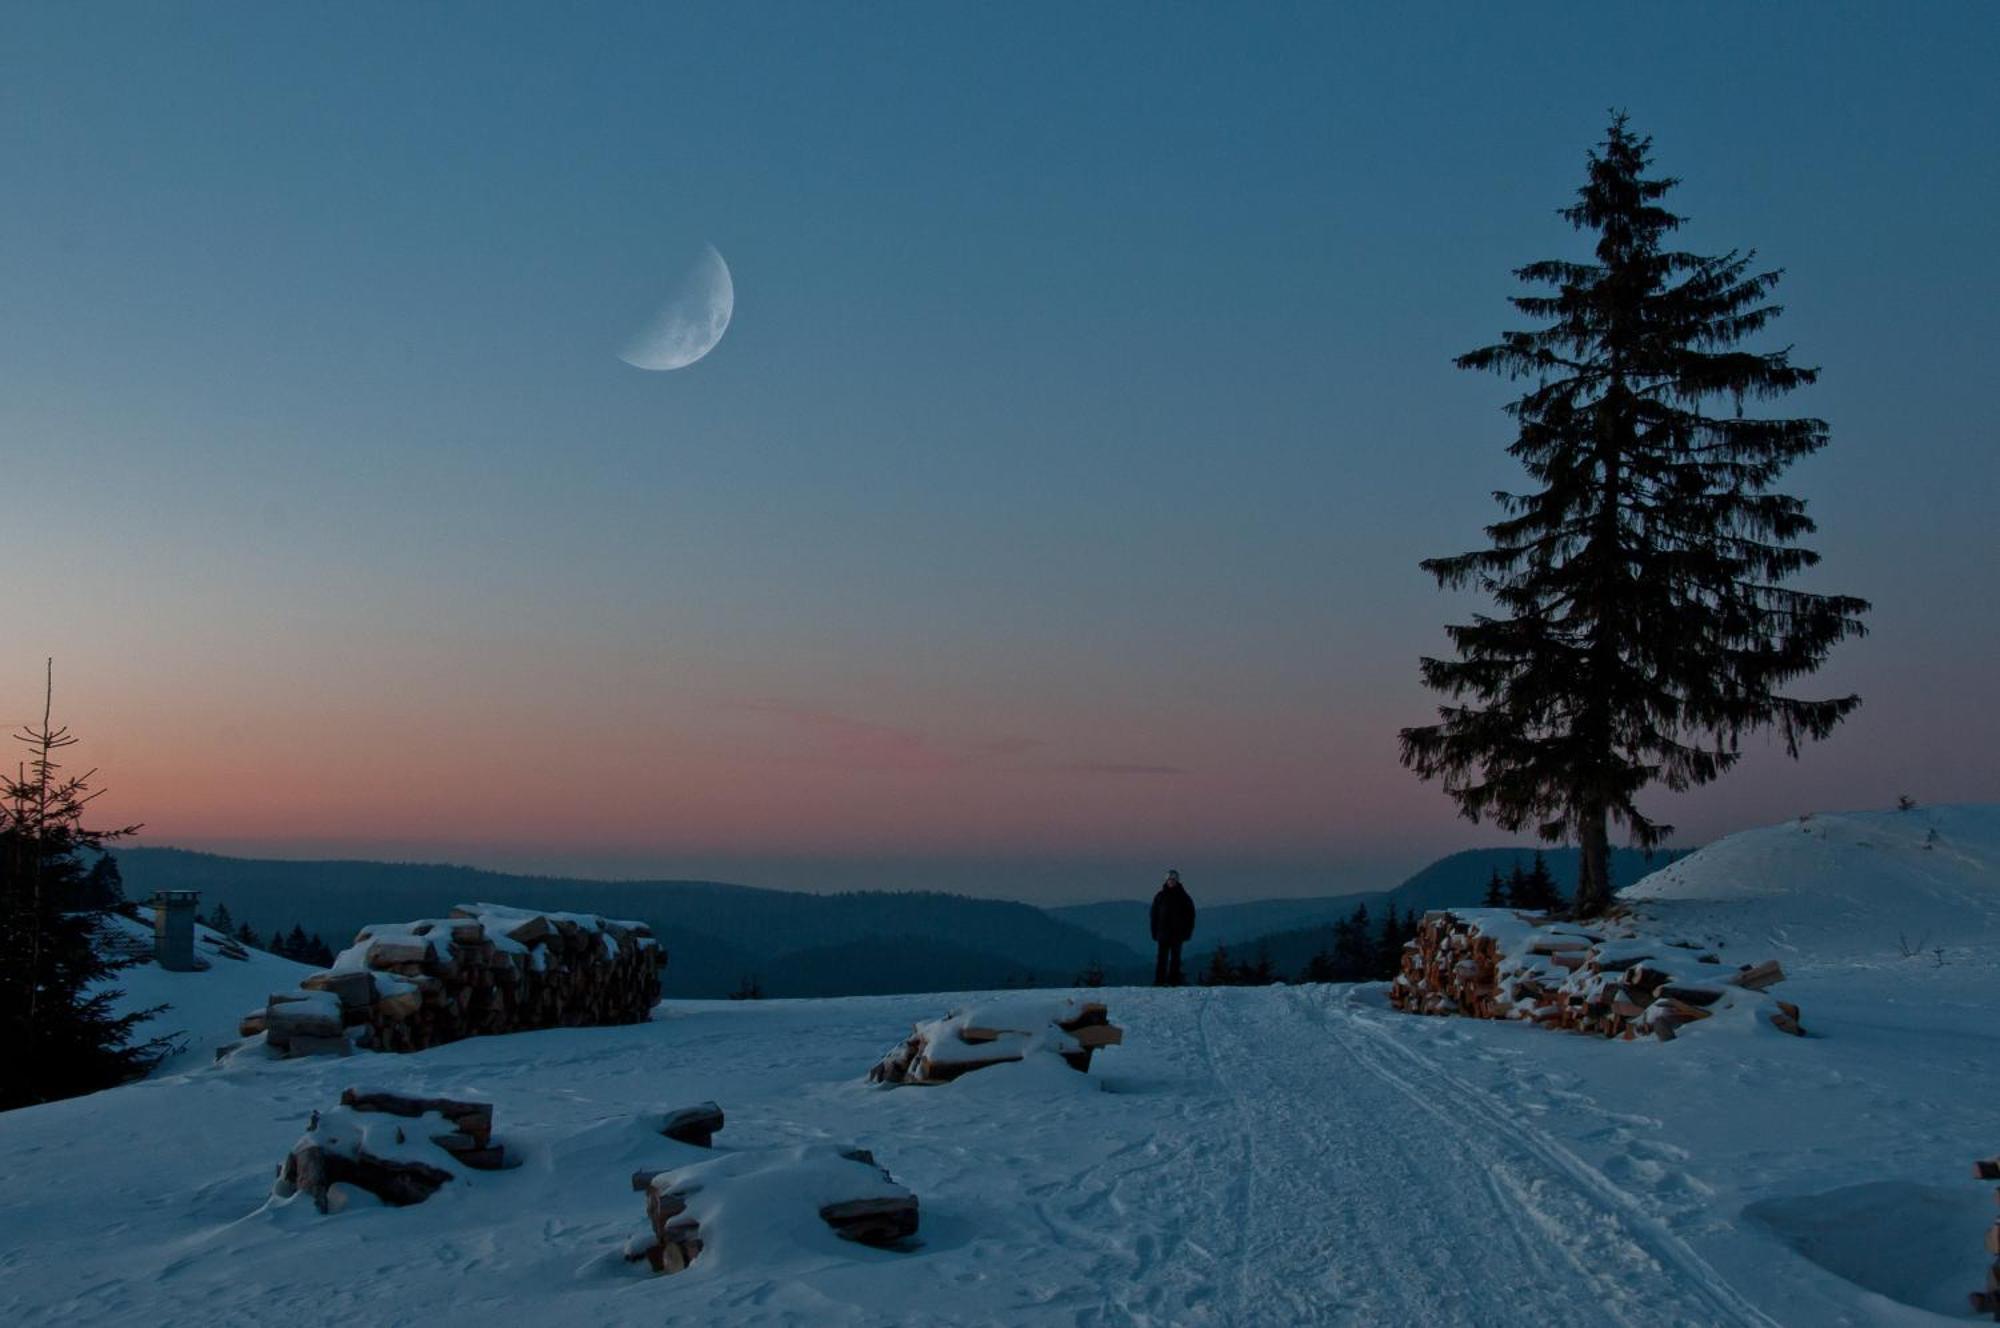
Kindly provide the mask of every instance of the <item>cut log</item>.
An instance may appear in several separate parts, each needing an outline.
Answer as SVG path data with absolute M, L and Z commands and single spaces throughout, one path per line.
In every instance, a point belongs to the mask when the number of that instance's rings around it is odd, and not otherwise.
M 350 1087 L 341 1096 L 341 1104 L 358 1111 L 388 1114 L 406 1118 L 416 1118 L 430 1112 L 437 1112 L 472 1140 L 475 1147 L 484 1147 L 490 1142 L 493 1114 L 493 1105 L 442 1098 L 420 1098 L 380 1091 L 363 1090 Z
M 718 1105 L 712 1101 L 670 1111 L 663 1117 L 658 1128 L 661 1134 L 680 1142 L 703 1148 L 712 1147 L 712 1136 L 724 1127 L 724 1113 Z
M 1122 1028 L 1104 1024 L 1083 1025 L 1070 1031 L 1072 1037 L 1085 1048 L 1095 1049 L 1099 1047 L 1122 1044 L 1123 1034 Z
M 344 1009 L 367 1009 L 374 1000 L 374 982 L 371 973 L 362 971 L 332 972 L 313 973 L 299 983 L 302 989 L 330 992 L 336 996 Z
M 450 1172 L 416 1161 L 401 1161 L 376 1157 L 363 1151 L 351 1158 L 303 1140 L 288 1159 L 289 1182 L 312 1196 L 318 1210 L 328 1212 L 327 1191 L 332 1184 L 347 1183 L 365 1189 L 391 1206 L 407 1206 L 423 1201 L 452 1178 Z
M 918 1201 L 914 1195 L 855 1200 L 825 1205 L 819 1209 L 820 1216 L 841 1238 L 875 1246 L 893 1245 L 915 1234 L 919 1225 Z
M 1658 989 L 1657 995 L 1691 1006 L 1707 1007 L 1720 1000 L 1723 994 L 1720 990 L 1670 982 L 1663 985 Z
M 1784 975 L 1781 965 L 1775 960 L 1768 960 L 1755 965 L 1745 965 L 1730 981 L 1736 986 L 1751 990 L 1761 991 L 1782 980 Z

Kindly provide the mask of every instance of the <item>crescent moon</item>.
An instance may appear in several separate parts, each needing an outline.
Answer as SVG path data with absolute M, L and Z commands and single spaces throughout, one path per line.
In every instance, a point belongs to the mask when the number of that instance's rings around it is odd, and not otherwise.
M 713 245 L 708 243 L 657 315 L 630 339 L 618 357 L 626 363 L 643 370 L 658 371 L 681 369 L 705 357 L 723 337 L 733 316 L 734 294 L 729 268 Z

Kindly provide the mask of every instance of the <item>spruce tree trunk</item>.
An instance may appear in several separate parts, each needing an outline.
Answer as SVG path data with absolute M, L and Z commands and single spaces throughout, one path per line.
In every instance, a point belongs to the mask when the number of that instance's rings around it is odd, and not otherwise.
M 1611 891 L 1609 867 L 1609 839 L 1606 809 L 1600 806 L 1585 810 L 1579 818 L 1580 871 L 1574 910 L 1577 917 L 1588 918 L 1600 915 L 1608 909 L 1611 901 Z

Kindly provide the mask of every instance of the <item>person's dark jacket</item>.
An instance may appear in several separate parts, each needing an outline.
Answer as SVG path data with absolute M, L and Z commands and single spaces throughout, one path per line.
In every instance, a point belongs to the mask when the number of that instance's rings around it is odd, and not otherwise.
M 1195 926 L 1196 909 L 1191 897 L 1179 882 L 1168 882 L 1156 895 L 1151 907 L 1150 922 L 1152 936 L 1156 943 L 1183 943 L 1191 938 Z

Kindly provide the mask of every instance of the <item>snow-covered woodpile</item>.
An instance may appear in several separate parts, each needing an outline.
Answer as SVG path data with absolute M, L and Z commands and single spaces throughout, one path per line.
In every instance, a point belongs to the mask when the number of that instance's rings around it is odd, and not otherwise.
M 346 1051 L 351 1044 L 387 1051 L 411 1051 L 472 1036 L 551 1027 L 643 1023 L 658 1000 L 664 952 L 646 924 L 571 913 L 546 913 L 488 904 L 456 906 L 448 918 L 368 926 L 328 969 L 305 978 L 298 991 L 272 994 L 264 1008 L 246 1015 L 239 1030 L 246 1037 L 264 1033 L 270 1046 L 289 1055 Z
M 1994 1256 L 1994 1261 L 1988 1271 L 1985 1290 L 1970 1292 L 1969 1299 L 1972 1313 L 1989 1315 L 1996 1321 L 2000 1321 L 2000 1218 L 1986 1231 L 1985 1246 L 1988 1254 Z M 1974 1165 L 1974 1174 L 1977 1179 L 1989 1181 L 2000 1181 L 2000 1155 L 1978 1160 Z M 1995 1190 L 1996 1201 L 2000 1203 L 2000 1190 Z
M 492 1171 L 505 1165 L 504 1149 L 493 1142 L 491 1105 L 438 1098 L 415 1098 L 387 1092 L 348 1088 L 335 1109 L 313 1115 L 304 1134 L 281 1164 L 273 1191 L 280 1199 L 306 1192 L 322 1213 L 340 1209 L 345 1197 L 335 1186 L 355 1186 L 392 1206 L 405 1206 L 423 1201 L 464 1168 Z
M 627 1261 L 646 1260 L 657 1273 L 680 1273 L 732 1224 L 747 1238 L 766 1239 L 780 1230 L 822 1223 L 840 1238 L 878 1247 L 895 1247 L 915 1234 L 920 1222 L 917 1196 L 895 1181 L 867 1150 L 812 1145 L 735 1153 L 667 1171 L 636 1173 L 632 1182 L 646 1194 L 646 1220 L 624 1247 Z
M 920 1023 L 869 1072 L 871 1082 L 894 1084 L 939 1084 L 969 1072 L 1036 1054 L 1056 1054 L 1077 1071 L 1087 1071 L 1096 1048 L 1122 1043 L 1123 1030 L 1110 1024 L 1103 1003 L 1043 997 L 1023 997 L 999 1000 L 954 1011 L 944 1018 Z
M 1762 993 L 1785 976 L 1776 960 L 1733 968 L 1693 942 L 1646 935 L 1627 921 L 1609 918 L 1599 925 L 1542 922 L 1509 909 L 1428 912 L 1405 950 L 1389 995 L 1395 1007 L 1413 1013 L 1530 1020 L 1546 1026 L 1627 1039 L 1651 1035 L 1667 1041 L 1683 1027 L 1744 1006 L 1773 1028 L 1801 1035 L 1798 1006 Z

